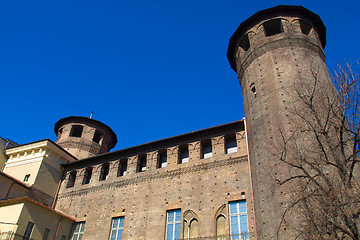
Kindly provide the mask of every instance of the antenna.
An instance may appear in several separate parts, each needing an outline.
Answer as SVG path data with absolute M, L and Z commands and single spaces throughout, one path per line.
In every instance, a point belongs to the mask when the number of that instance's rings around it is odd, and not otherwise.
M 90 116 L 90 118 L 91 120 L 94 112 L 94 111 L 93 109 Z

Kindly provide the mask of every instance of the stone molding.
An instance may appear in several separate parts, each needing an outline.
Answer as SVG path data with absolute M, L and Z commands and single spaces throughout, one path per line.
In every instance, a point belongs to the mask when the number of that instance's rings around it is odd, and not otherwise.
M 84 195 L 90 192 L 94 192 L 101 191 L 109 189 L 113 189 L 120 188 L 126 186 L 155 180 L 170 177 L 174 177 L 195 172 L 197 172 L 230 165 L 242 163 L 248 161 L 248 157 L 246 154 L 245 156 L 237 157 L 236 158 L 217 161 L 202 164 L 194 166 L 186 167 L 161 173 L 156 173 L 144 176 L 138 176 L 130 179 L 115 181 L 113 182 L 91 187 L 84 189 L 75 190 L 70 192 L 62 193 L 64 194 L 59 194 L 58 199 L 69 198 L 69 197 L 78 196 Z
M 87 151 L 95 155 L 97 155 L 99 154 L 101 149 L 100 150 L 100 145 L 95 147 L 95 146 L 81 142 L 82 143 L 78 142 L 66 141 L 65 142 L 61 142 L 57 144 L 63 148 L 74 148 L 79 149 L 85 151 Z

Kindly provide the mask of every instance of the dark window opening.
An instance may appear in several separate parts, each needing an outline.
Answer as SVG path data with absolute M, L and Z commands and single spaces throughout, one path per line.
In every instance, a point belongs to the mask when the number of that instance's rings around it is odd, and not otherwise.
M 67 184 L 67 188 L 73 187 L 76 179 L 76 171 L 72 171 L 69 175 L 68 183 Z
M 79 125 L 73 125 L 70 132 L 70 136 L 75 137 L 81 137 L 83 129 L 83 126 Z
M 23 239 L 27 239 L 26 240 L 30 239 L 31 234 L 34 226 L 34 223 L 30 222 L 29 221 L 27 227 L 23 236 Z
M 146 171 L 146 155 L 141 155 L 140 157 L 139 155 L 138 163 L 137 172 L 142 172 Z
M 300 27 L 303 34 L 309 35 L 310 31 L 311 31 L 312 27 L 311 25 L 303 21 L 299 21 L 300 23 Z
M 93 168 L 91 167 L 90 167 L 86 169 L 85 172 L 82 184 L 84 185 L 85 184 L 89 184 L 91 179 L 92 175 Z
M 58 137 L 60 137 L 62 135 L 63 129 L 62 127 L 61 129 L 59 129 L 58 133 Z
M 163 168 L 167 166 L 167 154 L 166 150 L 161 150 L 163 151 L 159 151 L 158 155 L 157 164 L 157 168 Z
M 203 159 L 212 157 L 212 147 L 211 140 L 207 140 L 202 142 L 201 143 L 201 158 Z
M 100 176 L 99 180 L 102 181 L 107 179 L 109 174 L 109 163 L 106 163 L 102 165 Z
M 225 139 L 225 153 L 228 154 L 232 153 L 237 152 L 237 144 L 235 135 L 234 134 L 232 135 L 226 136 Z
M 117 174 L 118 178 L 120 176 L 125 176 L 127 172 L 127 159 L 122 159 L 124 160 L 120 160 Z
M 266 36 L 270 36 L 278 34 L 283 32 L 282 28 L 281 19 L 273 19 L 268 21 L 263 24 Z
M 30 174 L 26 174 L 24 178 L 23 182 L 27 182 L 29 180 Z
M 253 82 L 250 86 L 250 89 L 251 91 L 254 95 L 256 98 L 256 92 L 257 94 L 256 90 L 255 85 Z
M 249 39 L 247 33 L 244 37 L 243 35 L 243 38 L 240 40 L 239 45 L 244 51 L 247 51 L 249 49 L 250 45 Z
M 179 148 L 179 158 L 178 163 L 180 163 L 180 164 L 189 162 L 189 154 L 188 145 L 184 145 Z
M 96 130 L 95 132 L 92 140 L 97 143 L 101 143 L 100 142 L 102 138 L 102 133 Z

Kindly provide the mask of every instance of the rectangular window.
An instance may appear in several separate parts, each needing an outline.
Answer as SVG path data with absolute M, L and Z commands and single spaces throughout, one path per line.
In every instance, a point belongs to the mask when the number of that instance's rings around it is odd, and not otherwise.
M 83 126 L 79 125 L 73 125 L 71 129 L 70 134 L 69 136 L 74 137 L 81 137 L 83 130 Z
M 43 240 L 47 240 L 48 238 L 49 233 L 50 229 L 46 228 L 45 229 L 43 236 Z
M 83 234 L 84 232 L 85 222 L 79 222 L 74 224 L 74 228 L 71 240 L 82 240 Z
M 231 239 L 234 240 L 238 239 L 245 240 L 249 239 L 248 225 L 247 214 L 246 201 L 239 201 L 235 202 L 230 202 L 229 205 L 230 226 Z
M 180 147 L 179 152 L 179 162 L 180 164 L 189 162 L 189 154 L 188 145 L 187 145 Z
M 30 174 L 26 174 L 24 178 L 23 182 L 27 182 L 29 180 Z
M 30 239 L 31 234 L 34 226 L 34 223 L 30 222 L 28 222 L 28 224 L 24 234 L 23 239 L 27 240 Z
M 265 31 L 265 35 L 268 36 L 270 36 L 282 33 L 283 32 L 282 28 L 281 19 L 273 19 L 264 23 L 263 26 Z
M 89 184 L 92 176 L 92 169 L 93 171 L 92 167 L 90 167 L 86 169 L 85 172 L 82 184 L 84 185 L 85 184 Z
M 113 218 L 112 221 L 110 237 L 110 240 L 121 240 L 122 238 L 123 229 L 124 225 L 124 217 L 116 217 L 118 218 Z
M 96 130 L 95 132 L 92 140 L 97 143 L 101 143 L 100 142 L 102 138 L 102 133 Z
M 69 175 L 69 177 L 68 182 L 66 187 L 68 188 L 73 187 L 76 179 L 76 171 L 72 171 Z
M 142 172 L 146 171 L 146 155 L 141 155 L 143 156 L 139 156 L 138 165 L 138 172 Z
M 99 181 L 107 180 L 108 179 L 109 171 L 109 163 L 105 163 L 104 165 L 103 163 L 100 174 Z
M 166 236 L 166 240 L 176 240 L 180 239 L 181 225 L 181 210 L 174 210 L 172 211 L 168 211 L 167 214 Z
M 164 151 L 159 151 L 158 158 L 157 168 L 163 168 L 167 166 L 167 154 L 166 150 L 162 150 Z
M 127 159 L 123 159 L 121 160 L 120 160 L 118 168 L 117 176 L 119 177 L 120 176 L 125 176 L 127 172 Z
M 203 159 L 212 157 L 212 146 L 211 141 L 205 141 L 201 143 L 201 148 L 202 146 L 201 153 L 201 158 L 203 158 Z
M 229 136 L 225 137 L 225 150 L 226 154 L 228 154 L 232 153 L 237 152 L 237 144 L 236 140 L 235 135 L 231 135 L 233 136 Z

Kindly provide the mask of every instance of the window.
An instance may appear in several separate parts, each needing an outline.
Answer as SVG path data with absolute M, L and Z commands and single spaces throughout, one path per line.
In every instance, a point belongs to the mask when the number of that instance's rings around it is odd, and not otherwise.
M 225 150 L 226 154 L 228 154 L 232 153 L 237 152 L 237 144 L 235 135 L 233 135 L 225 137 Z
M 79 125 L 73 125 L 70 132 L 70 136 L 73 137 L 81 137 L 83 129 L 83 126 Z
M 245 240 L 249 239 L 248 226 L 247 214 L 246 201 L 238 201 L 236 202 L 230 202 L 229 205 L 230 226 L 231 239 L 240 239 Z
M 28 222 L 28 224 L 24 234 L 23 239 L 27 240 L 30 239 L 31 234 L 34 226 L 34 223 L 30 222 Z
M 119 177 L 120 176 L 125 176 L 127 172 L 127 159 L 123 159 L 121 160 L 120 160 L 118 168 L 117 176 Z
M 180 164 L 189 162 L 189 154 L 188 145 L 183 145 L 185 146 L 181 146 L 179 149 L 179 162 Z
M 79 222 L 74 224 L 74 228 L 71 240 L 81 240 L 83 236 L 85 224 L 85 222 Z
M 62 128 L 60 129 L 59 129 L 58 133 L 58 137 L 61 137 L 63 130 L 63 128 Z
M 90 167 L 86 169 L 85 172 L 82 184 L 84 185 L 85 184 L 89 184 L 91 179 L 92 175 L 93 168 L 91 167 Z
M 118 218 L 113 218 L 112 221 L 110 237 L 110 240 L 121 240 L 122 238 L 123 229 L 124 223 L 124 217 L 116 217 Z
M 66 187 L 68 188 L 73 187 L 76 179 L 76 171 L 72 171 L 69 175 L 69 177 L 68 182 Z
M 47 240 L 48 238 L 49 233 L 50 229 L 46 228 L 45 229 L 43 236 L 43 240 Z
M 300 20 L 300 22 L 299 20 L 301 30 L 303 34 L 309 35 L 310 31 L 311 31 L 312 27 L 311 25 L 305 22 Z
M 27 182 L 29 180 L 30 174 L 26 174 L 24 178 L 23 182 Z
M 109 163 L 104 163 L 102 166 L 100 175 L 99 180 L 100 181 L 106 180 L 108 178 L 109 172 Z
M 95 132 L 92 140 L 97 143 L 101 143 L 100 142 L 102 138 L 102 133 L 97 130 Z
M 256 96 L 256 92 L 257 94 L 256 90 L 255 85 L 253 82 L 250 86 L 250 89 L 254 96 L 255 98 Z
M 157 168 L 163 168 L 167 166 L 167 151 L 165 150 L 161 150 L 163 151 L 159 151 L 158 155 L 157 164 Z
M 192 219 L 189 224 L 187 221 L 184 221 L 184 234 L 183 238 L 186 239 L 197 239 L 199 236 L 199 227 L 198 220 L 196 219 Z
M 265 32 L 266 37 L 267 36 L 270 36 L 278 34 L 283 32 L 282 30 L 281 19 L 272 19 L 274 20 L 270 20 L 264 23 L 263 25 Z
M 225 216 L 221 215 L 219 215 L 216 220 L 216 224 L 217 238 L 219 240 L 225 239 L 227 238 L 226 235 L 226 221 Z
M 167 214 L 166 236 L 166 240 L 175 240 L 180 239 L 181 223 L 181 210 L 174 210 L 172 211 L 168 211 Z
M 138 161 L 137 172 L 142 172 L 146 171 L 146 155 L 140 155 Z
M 247 34 L 244 36 L 243 36 L 239 43 L 239 46 L 245 51 L 247 51 L 249 49 L 250 45 L 249 39 Z
M 212 147 L 211 140 L 206 140 L 208 141 L 203 141 L 201 144 L 201 158 L 203 158 L 203 159 L 212 157 Z
M 66 240 L 66 236 L 64 235 L 62 235 L 61 240 Z

